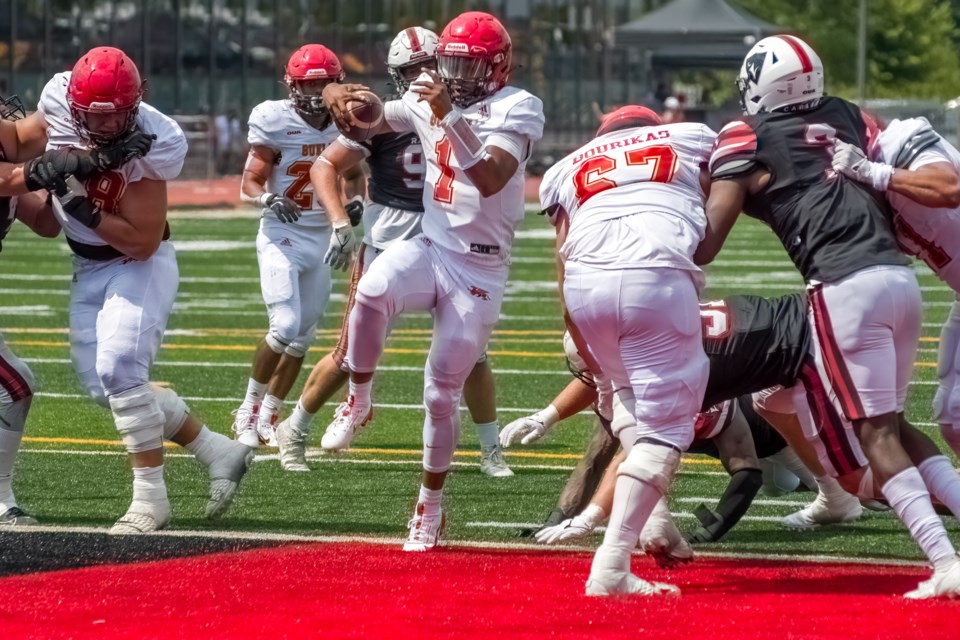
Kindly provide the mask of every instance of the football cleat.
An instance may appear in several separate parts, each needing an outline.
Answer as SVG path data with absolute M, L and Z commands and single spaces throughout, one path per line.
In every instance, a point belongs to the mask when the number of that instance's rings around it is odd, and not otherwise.
M 960 598 L 960 561 L 956 561 L 949 569 L 939 572 L 935 571 L 931 578 L 920 583 L 917 588 L 903 595 L 908 599 L 952 598 Z
M 32 516 L 23 511 L 20 507 L 15 506 L 8 509 L 2 514 L 0 514 L 0 527 L 34 526 L 39 522 Z
M 407 527 L 409 531 L 408 537 L 403 547 L 403 551 L 421 552 L 431 550 L 439 545 L 442 533 L 445 527 L 445 515 L 441 509 L 436 514 L 424 515 L 424 507 L 423 503 L 418 503 L 414 515 L 408 523 Z
M 346 402 L 341 403 L 335 413 L 335 418 L 327 427 L 321 441 L 321 447 L 326 450 L 337 451 L 348 449 L 357 432 L 368 424 L 373 415 L 372 408 L 362 416 L 357 415 L 353 410 L 354 400 L 353 396 L 349 396 Z
M 210 495 L 205 512 L 206 519 L 216 519 L 223 515 L 230 507 L 236 495 L 240 481 L 250 467 L 255 453 L 249 448 L 238 443 L 231 450 L 224 454 L 210 466 Z
M 258 416 L 256 428 L 258 439 L 260 444 L 265 446 L 274 447 L 278 446 L 276 436 L 276 428 L 278 420 L 278 414 L 273 414 L 269 420 L 265 420 L 263 416 Z
M 259 406 L 256 406 L 251 409 L 241 407 L 231 413 L 234 417 L 234 421 L 231 429 L 235 440 L 253 449 L 257 448 L 260 444 L 260 440 L 257 427 L 259 422 L 258 416 L 259 412 Z
M 821 490 L 813 502 L 806 507 L 783 518 L 781 522 L 784 527 L 793 530 L 811 530 L 821 526 L 855 521 L 861 517 L 863 509 L 858 499 L 852 495 L 846 494 L 841 498 L 833 498 L 828 500 Z
M 293 472 L 309 472 L 310 470 L 306 463 L 305 451 L 306 447 L 307 435 L 291 424 L 289 420 L 284 420 L 277 426 L 276 433 L 277 445 L 279 449 L 279 459 L 283 470 Z
M 693 550 L 689 543 L 684 538 L 667 510 L 660 507 L 662 500 L 651 514 L 641 533 L 639 540 L 639 545 L 647 555 L 651 556 L 659 567 L 668 569 L 693 560 Z
M 652 582 L 643 580 L 630 573 L 623 573 L 619 574 L 605 574 L 598 576 L 591 575 L 586 584 L 585 595 L 590 596 L 607 596 L 630 595 L 680 597 L 680 589 L 676 586 L 668 583 Z
M 165 503 L 160 505 L 150 505 L 142 503 L 133 503 L 125 515 L 120 518 L 111 528 L 108 532 L 109 535 L 134 535 L 162 530 L 169 524 L 171 515 L 169 504 Z
M 514 475 L 513 471 L 508 467 L 504 459 L 501 449 L 499 445 L 491 447 L 481 447 L 481 456 L 480 469 L 482 473 L 488 476 L 497 478 L 510 477 Z

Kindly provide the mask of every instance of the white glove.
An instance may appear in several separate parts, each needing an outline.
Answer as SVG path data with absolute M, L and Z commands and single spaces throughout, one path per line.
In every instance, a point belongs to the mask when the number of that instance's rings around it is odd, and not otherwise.
M 600 416 L 609 422 L 613 420 L 613 401 L 615 396 L 615 392 L 612 380 L 603 375 L 594 374 L 594 378 L 597 388 L 598 395 L 595 405 L 595 410 Z
M 334 225 L 327 252 L 324 257 L 324 263 L 328 264 L 332 269 L 346 271 L 352 263 L 354 253 L 357 247 L 357 240 L 349 221 L 344 221 Z
M 499 433 L 500 443 L 503 448 L 507 448 L 519 438 L 523 438 L 519 442 L 524 445 L 528 445 L 544 436 L 551 426 L 545 423 L 539 413 L 518 419 L 508 424 Z
M 582 538 L 591 534 L 595 528 L 601 524 L 605 518 L 605 513 L 601 507 L 591 503 L 581 514 L 566 520 L 555 526 L 543 528 L 535 533 L 535 537 L 538 542 L 544 544 L 553 544 Z
M 864 183 L 881 192 L 886 191 L 894 170 L 892 166 L 882 163 L 877 163 L 869 161 L 862 150 L 855 145 L 847 143 L 837 139 L 834 143 L 834 154 L 832 160 L 832 167 L 835 171 L 859 182 Z

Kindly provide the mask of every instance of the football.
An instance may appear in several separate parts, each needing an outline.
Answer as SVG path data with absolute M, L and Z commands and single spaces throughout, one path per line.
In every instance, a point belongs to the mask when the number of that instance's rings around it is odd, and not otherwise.
M 377 95 L 367 90 L 354 93 L 359 99 L 352 100 L 347 103 L 346 112 L 352 119 L 350 130 L 342 132 L 347 138 L 359 142 L 366 141 L 376 134 L 383 119 L 383 103 Z

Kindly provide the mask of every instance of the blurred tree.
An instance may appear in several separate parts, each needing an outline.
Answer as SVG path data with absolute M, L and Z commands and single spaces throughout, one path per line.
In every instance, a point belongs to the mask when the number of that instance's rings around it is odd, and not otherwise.
M 960 60 L 957 43 L 960 39 L 955 16 L 960 16 L 960 0 L 868 0 L 867 59 L 867 97 L 951 98 L 960 94 Z M 735 0 L 736 4 L 771 23 L 784 25 L 810 42 L 825 63 L 826 87 L 829 93 L 851 97 L 855 95 L 856 72 L 858 0 Z

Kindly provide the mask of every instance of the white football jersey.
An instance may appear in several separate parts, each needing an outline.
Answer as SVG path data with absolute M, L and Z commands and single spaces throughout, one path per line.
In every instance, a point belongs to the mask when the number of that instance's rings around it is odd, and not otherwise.
M 932 208 L 920 204 L 901 194 L 888 190 L 885 195 L 894 211 L 894 228 L 898 242 L 906 253 L 921 259 L 945 282 L 955 291 L 960 293 L 960 260 L 955 259 L 960 251 L 960 209 Z M 915 135 L 927 129 L 933 130 L 928 121 L 923 117 L 891 121 L 878 137 L 871 151 L 872 159 L 889 164 L 893 164 L 904 145 Z M 912 161 L 907 169 L 916 170 L 927 164 L 939 162 L 948 162 L 960 169 L 960 152 L 948 142 L 941 137 L 939 142 L 920 152 Z
M 307 226 L 329 226 L 329 220 L 315 195 L 309 172 L 314 162 L 326 146 L 338 138 L 339 132 L 333 123 L 321 130 L 310 127 L 295 109 L 289 99 L 262 102 L 251 111 L 248 126 L 248 144 L 269 147 L 277 156 L 277 161 L 264 187 L 269 192 L 284 195 L 297 204 L 303 212 L 296 224 Z
M 135 123 L 143 132 L 156 135 L 156 139 L 147 155 L 142 158 L 131 160 L 118 169 L 102 173 L 87 180 L 85 186 L 89 198 L 99 205 L 106 216 L 113 212 L 129 184 L 145 179 L 161 181 L 173 180 L 179 175 L 187 153 L 187 141 L 177 122 L 145 103 L 141 103 Z M 48 150 L 65 147 L 84 148 L 86 145 L 75 128 L 66 98 L 66 93 L 71 73 L 64 72 L 54 75 L 44 88 L 39 101 L 38 108 L 47 123 Z M 93 245 L 104 245 L 108 244 L 94 231 L 64 213 L 58 202 L 54 197 L 54 211 L 67 237 L 81 243 Z
M 560 252 L 563 259 L 582 263 L 599 268 L 668 267 L 700 271 L 692 262 L 692 256 L 705 232 L 704 194 L 700 182 L 701 165 L 708 160 L 716 134 L 704 125 L 691 122 L 620 130 L 598 137 L 562 159 L 547 171 L 540 186 L 541 205 L 555 226 L 564 215 L 569 222 L 568 235 Z
M 483 197 L 460 166 L 444 133 L 426 101 L 419 101 L 418 94 L 408 91 L 401 99 L 385 103 L 385 118 L 394 131 L 417 131 L 426 157 L 426 185 L 423 196 L 424 214 L 422 225 L 424 235 L 445 248 L 455 251 L 499 255 L 508 262 L 515 230 L 524 216 L 525 167 L 533 144 L 542 137 L 544 122 L 542 102 L 539 98 L 521 89 L 507 87 L 461 111 L 464 117 L 483 144 L 491 142 L 496 146 L 496 137 L 500 135 L 523 140 L 518 169 L 501 191 L 489 197 Z

